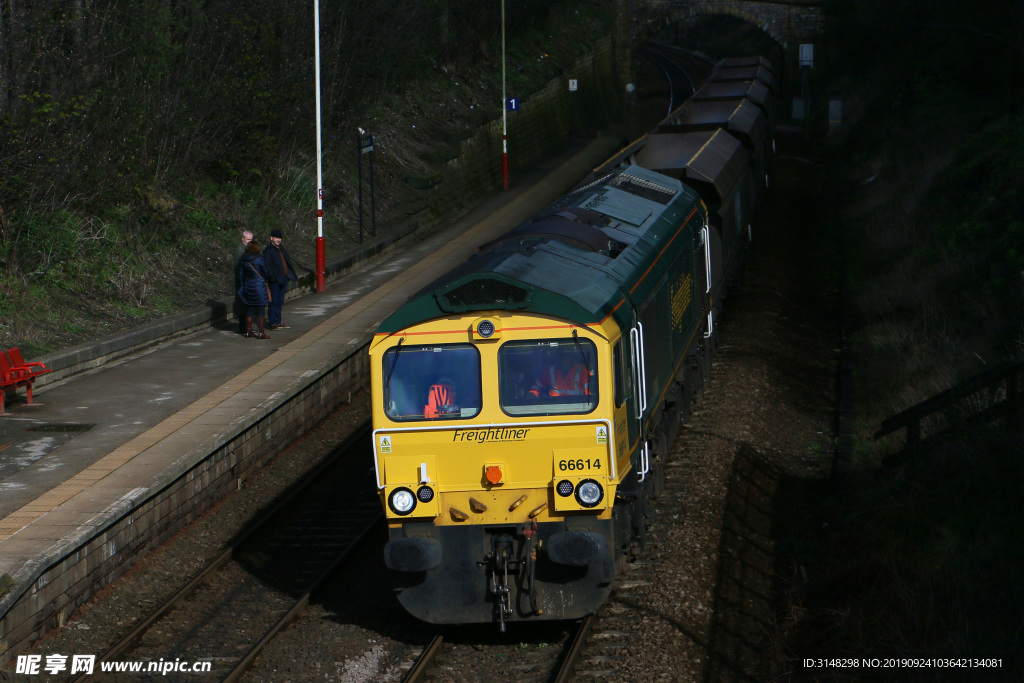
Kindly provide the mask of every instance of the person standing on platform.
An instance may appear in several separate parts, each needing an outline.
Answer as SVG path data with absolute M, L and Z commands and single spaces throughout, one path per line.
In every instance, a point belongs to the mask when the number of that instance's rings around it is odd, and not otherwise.
M 254 239 L 249 242 L 243 255 L 239 262 L 239 272 L 238 276 L 242 284 L 238 292 L 239 297 L 248 308 L 246 322 L 246 329 L 245 336 L 249 338 L 269 339 L 264 330 L 265 321 L 264 308 L 270 302 L 271 296 L 266 270 L 258 242 Z M 258 323 L 258 334 L 253 332 L 253 324 Z
M 239 291 L 242 285 L 239 275 L 239 268 L 240 262 L 245 252 L 246 247 L 254 236 L 252 232 L 248 230 L 243 230 L 241 234 L 241 243 L 236 249 L 234 253 L 234 291 Z M 233 303 L 233 310 L 235 319 L 238 320 L 240 334 L 246 331 L 246 324 L 247 306 L 236 296 Z
M 270 330 L 290 327 L 282 321 L 282 309 L 287 289 L 290 281 L 297 280 L 297 275 L 287 252 L 282 245 L 283 236 L 280 230 L 272 230 L 270 238 L 271 244 L 264 249 L 263 256 L 270 286 L 271 299 L 268 309 L 268 321 Z

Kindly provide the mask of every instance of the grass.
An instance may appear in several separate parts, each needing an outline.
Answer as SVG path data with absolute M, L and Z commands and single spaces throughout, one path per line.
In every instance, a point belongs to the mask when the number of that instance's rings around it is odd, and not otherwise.
M 83 102 L 54 103 L 42 95 L 31 102 L 33 115 L 44 118 L 65 111 L 75 115 L 60 119 L 80 147 L 52 143 L 59 160 L 43 163 L 21 153 L 34 145 L 12 145 L 19 155 L 0 176 L 0 290 L 0 344 L 20 345 L 31 357 L 194 307 L 209 299 L 233 296 L 232 254 L 242 228 L 254 229 L 261 239 L 273 228 L 285 231 L 285 245 L 298 266 L 313 267 L 316 232 L 316 161 L 313 151 L 312 117 L 302 102 L 288 107 L 266 102 L 265 83 L 239 89 L 233 82 L 226 96 L 209 99 L 224 111 L 197 108 L 225 84 L 216 79 L 205 83 L 206 90 L 184 88 L 181 107 L 170 111 L 160 90 L 137 74 L 148 86 L 124 102 L 113 97 L 93 101 L 107 113 L 81 116 Z M 435 172 L 425 160 L 443 159 L 452 145 L 501 112 L 499 53 L 459 34 L 452 42 L 454 52 L 431 60 L 393 54 L 391 42 L 374 43 L 387 54 L 361 54 L 381 76 L 325 111 L 323 142 L 324 231 L 329 259 L 359 249 L 356 162 L 352 147 L 357 124 L 373 132 L 378 147 L 374 160 L 378 235 L 401 228 L 412 203 L 424 201 L 404 182 L 404 175 Z M 579 35 L 601 35 L 609 30 L 611 2 L 536 3 L 538 17 L 518 7 L 519 24 L 508 28 L 509 52 L 523 60 L 513 72 L 525 96 L 590 47 Z M 365 228 L 369 232 L 368 181 L 364 169 Z M 466 5 L 466 21 L 477 21 L 476 9 Z M 251 120 L 223 114 L 240 108 Z M 234 66 L 254 78 L 263 71 Z M 159 115 L 142 116 L 147 106 L 156 107 Z M 341 69 L 338 77 L 365 78 Z M 245 96 L 263 92 L 247 107 Z M 257 55 L 240 49 L 240 60 Z M 289 93 L 278 93 L 280 102 L 288 102 Z M 158 18 L 138 19 L 147 27 Z M 41 174 L 53 181 L 34 182 Z M 537 62 L 541 50 L 550 56 Z

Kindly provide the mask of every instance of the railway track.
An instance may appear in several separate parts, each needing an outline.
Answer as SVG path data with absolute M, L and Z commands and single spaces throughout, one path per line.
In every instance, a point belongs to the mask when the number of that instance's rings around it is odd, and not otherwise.
M 618 580 L 611 598 L 595 614 L 577 622 L 555 642 L 529 645 L 515 642 L 515 635 L 492 642 L 480 637 L 478 628 L 474 637 L 453 629 L 455 638 L 439 632 L 415 656 L 401 680 L 406 683 L 427 681 L 487 680 L 488 676 L 480 674 L 481 666 L 506 667 L 499 675 L 522 682 L 537 683 L 562 683 L 572 680 L 621 680 L 621 667 L 627 663 L 629 643 L 636 638 L 636 624 L 641 615 L 635 607 L 656 591 L 663 553 L 660 547 L 666 535 L 671 532 L 671 521 L 684 501 L 685 479 L 689 466 L 686 458 L 677 457 L 667 464 L 665 491 L 652 505 L 663 524 L 653 523 L 646 533 L 646 549 L 628 565 L 627 573 Z
M 564 683 L 571 680 L 592 680 L 599 681 L 622 679 L 621 667 L 628 663 L 628 646 L 636 637 L 636 624 L 641 615 L 635 607 L 656 592 L 664 553 L 661 549 L 685 500 L 685 480 L 691 464 L 686 457 L 677 455 L 667 463 L 665 488 L 657 500 L 650 501 L 656 518 L 664 522 L 652 522 L 646 534 L 646 547 L 628 566 L 626 573 L 618 579 L 611 597 L 594 615 L 572 623 L 572 627 L 550 643 L 514 644 L 515 635 L 490 642 L 480 636 L 479 628 L 468 636 L 453 628 L 454 638 L 443 633 L 435 634 L 428 644 L 417 652 L 401 680 L 405 683 L 432 681 L 489 680 L 489 676 L 480 674 L 481 666 L 506 667 L 497 674 L 526 683 Z M 535 624 L 534 628 L 550 627 L 546 624 Z M 688 438 L 681 433 L 679 441 Z
M 668 105 L 662 123 L 666 123 L 691 95 L 706 82 L 715 69 L 717 62 L 698 53 L 688 51 L 678 47 L 651 43 L 647 43 L 637 51 L 642 55 L 661 72 L 668 87 L 663 94 L 667 97 Z M 575 189 L 588 185 L 600 177 L 610 172 L 626 159 L 633 155 L 646 144 L 646 135 L 634 141 L 609 158 L 582 179 Z M 661 91 L 657 90 L 646 94 L 660 95 Z
M 668 106 L 666 116 L 670 115 L 677 108 L 705 82 L 713 70 L 714 62 L 702 56 L 675 47 L 653 43 L 648 43 L 639 49 L 639 53 L 655 65 L 663 73 L 667 84 Z
M 221 554 L 96 661 L 96 672 L 102 662 L 209 661 L 216 680 L 236 681 L 275 634 L 303 613 L 312 595 L 345 560 L 347 556 L 372 529 L 378 529 L 383 517 L 364 455 L 370 452 L 368 423 L 350 439 L 338 446 L 324 463 L 309 474 Z M 101 680 L 116 681 L 137 680 L 137 675 L 108 673 Z M 166 680 L 176 680 L 172 672 Z
M 593 615 L 572 623 L 571 629 L 562 632 L 558 640 L 550 643 L 542 642 L 529 646 L 524 643 L 514 644 L 507 639 L 484 644 L 473 638 L 466 640 L 457 636 L 446 641 L 444 634 L 436 634 L 418 655 L 402 679 L 403 683 L 418 683 L 428 680 L 459 680 L 463 672 L 477 669 L 481 660 L 493 659 L 501 669 L 484 678 L 506 678 L 524 683 L 564 683 L 572 679 L 589 635 L 598 619 Z
M 661 547 L 666 536 L 671 533 L 674 519 L 684 500 L 683 490 L 688 467 L 686 459 L 677 456 L 666 463 L 664 490 L 657 500 L 651 502 L 656 518 L 663 521 L 653 523 L 646 532 L 644 549 L 627 567 L 626 573 L 620 577 L 610 598 L 599 610 L 586 649 L 579 658 L 573 681 L 623 680 L 622 667 L 627 664 L 630 657 L 628 647 L 637 637 L 636 624 L 644 615 L 636 606 L 644 602 L 650 594 L 659 592 L 659 577 L 663 567 L 664 552 Z M 676 441 L 686 438 L 681 434 Z
M 645 549 L 628 563 L 626 573 L 618 579 L 610 599 L 594 614 L 572 623 L 572 628 L 556 641 L 529 646 L 525 644 L 511 645 L 514 636 L 491 643 L 480 637 L 480 631 L 458 642 L 447 641 L 444 634 L 436 634 L 417 655 L 402 678 L 403 683 L 501 679 L 506 678 L 527 683 L 562 683 L 573 680 L 622 680 L 623 669 L 630 665 L 630 646 L 637 638 L 637 624 L 645 615 L 639 607 L 660 591 L 659 584 L 664 558 L 663 544 L 667 543 L 685 501 L 686 478 L 692 465 L 684 450 L 673 448 L 675 456 L 666 462 L 664 487 L 659 496 L 649 502 L 651 512 L 645 537 Z M 700 408 L 703 402 L 698 394 L 686 414 Z M 676 443 L 684 442 L 689 436 L 680 433 Z M 492 674 L 480 673 L 489 666 Z

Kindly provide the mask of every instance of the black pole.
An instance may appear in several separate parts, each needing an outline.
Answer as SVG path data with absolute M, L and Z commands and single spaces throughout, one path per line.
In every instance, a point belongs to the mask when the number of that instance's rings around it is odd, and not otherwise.
M 358 193 L 359 235 L 359 245 L 363 240 L 363 216 L 362 193 L 362 165 L 361 161 L 362 157 L 362 130 L 357 131 L 357 177 Z
M 371 217 L 371 232 L 373 237 L 376 237 L 375 220 L 375 201 L 374 190 L 373 157 L 373 151 L 372 146 L 368 156 L 370 180 Z
M 803 109 L 804 119 L 803 124 L 805 135 L 809 129 L 810 106 L 809 99 L 808 76 L 809 69 L 803 67 L 801 70 L 802 74 L 801 95 L 803 102 Z

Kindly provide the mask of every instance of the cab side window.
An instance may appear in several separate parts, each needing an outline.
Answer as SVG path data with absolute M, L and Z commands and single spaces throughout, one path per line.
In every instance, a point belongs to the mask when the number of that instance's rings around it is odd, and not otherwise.
M 613 351 L 613 355 L 615 386 L 615 401 L 617 407 L 621 407 L 633 394 L 633 386 L 631 358 L 624 337 L 615 344 Z
M 620 408 L 625 401 L 628 394 L 625 385 L 623 351 L 623 344 L 621 339 L 614 345 L 613 352 L 615 391 L 615 405 Z

